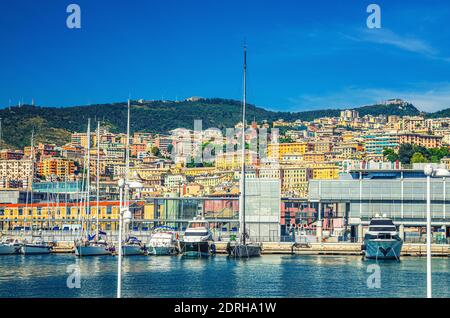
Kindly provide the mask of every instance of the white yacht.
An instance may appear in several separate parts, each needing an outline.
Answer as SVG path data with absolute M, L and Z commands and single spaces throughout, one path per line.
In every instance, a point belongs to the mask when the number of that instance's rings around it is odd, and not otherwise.
M 215 254 L 215 246 L 213 242 L 213 236 L 208 222 L 204 218 L 200 217 L 197 217 L 190 221 L 186 230 L 184 234 L 183 240 L 181 242 L 181 250 L 182 256 L 189 257 L 208 257 L 213 254 Z
M 179 249 L 178 244 L 177 234 L 172 228 L 164 226 L 160 226 L 153 229 L 149 244 L 149 249 L 148 253 L 152 255 L 172 255 L 177 254 Z
M 48 254 L 50 253 L 52 249 L 52 245 L 48 243 L 43 241 L 43 239 L 39 236 L 32 238 L 31 242 L 24 241 L 20 248 L 21 255 L 22 254 L 26 255 L 39 254 Z
M 20 254 L 21 244 L 18 240 L 15 239 L 7 238 L 6 239 L 2 239 L 2 241 L 0 243 L 0 255 L 5 255 L 16 254 Z
M 374 259 L 381 260 L 392 259 L 399 260 L 403 243 L 403 241 L 400 237 L 396 227 L 391 219 L 383 215 L 383 217 L 377 215 L 370 221 L 369 228 L 364 237 L 364 242 L 362 246 L 362 251 L 367 259 Z

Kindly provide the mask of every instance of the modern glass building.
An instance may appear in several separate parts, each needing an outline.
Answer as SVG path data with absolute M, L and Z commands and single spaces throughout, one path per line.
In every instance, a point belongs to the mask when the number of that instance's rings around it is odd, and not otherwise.
M 351 228 L 353 237 L 361 237 L 363 226 L 367 225 L 371 218 L 378 214 L 392 218 L 395 224 L 400 226 L 402 231 L 405 227 L 422 227 L 426 225 L 426 178 L 413 177 L 409 178 L 392 178 L 392 173 L 385 180 L 381 177 L 385 174 L 381 171 L 377 178 L 363 178 L 360 173 L 360 178 L 352 178 L 336 180 L 311 180 L 309 184 L 309 202 L 317 205 L 319 210 L 327 204 L 335 204 L 342 209 L 341 213 L 346 216 L 345 223 Z M 437 228 L 444 228 L 448 232 L 450 224 L 450 183 L 444 178 L 431 178 L 431 203 L 432 225 Z M 412 172 L 411 176 L 416 175 Z

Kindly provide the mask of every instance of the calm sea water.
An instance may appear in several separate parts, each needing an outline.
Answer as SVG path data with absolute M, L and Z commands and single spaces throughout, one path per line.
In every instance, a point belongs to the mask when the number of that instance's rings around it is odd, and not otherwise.
M 357 256 L 293 256 L 265 255 L 261 257 L 245 260 L 230 259 L 225 256 L 216 256 L 209 259 L 184 259 L 180 257 L 160 257 L 144 256 L 128 257 L 124 259 L 123 290 L 123 297 L 426 297 L 426 258 L 403 258 L 401 262 L 390 261 L 386 262 L 365 261 Z M 116 274 L 117 258 L 111 256 L 78 258 L 72 255 L 58 255 L 26 256 L 0 256 L 0 297 L 114 297 L 116 292 Z M 450 258 L 438 258 L 433 260 L 433 291 L 435 297 L 450 297 Z M 81 274 L 81 289 L 69 289 L 66 283 L 69 273 L 67 273 L 68 265 L 77 265 Z M 367 266 L 377 263 L 380 267 L 381 288 L 367 288 L 367 279 L 372 274 L 367 272 Z

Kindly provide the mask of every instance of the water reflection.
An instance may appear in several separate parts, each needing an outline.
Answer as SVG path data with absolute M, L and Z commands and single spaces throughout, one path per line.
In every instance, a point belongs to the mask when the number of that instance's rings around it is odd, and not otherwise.
M 386 262 L 366 261 L 357 256 L 347 256 L 265 255 L 257 258 L 243 259 L 235 259 L 220 255 L 205 259 L 188 259 L 177 256 L 171 257 L 143 256 L 125 257 L 123 261 L 123 296 L 128 297 L 425 297 L 425 280 L 426 258 L 403 258 L 401 262 Z M 116 292 L 117 276 L 117 257 L 107 256 L 78 258 L 73 255 L 40 255 L 30 256 L 16 255 L 0 257 L 0 297 L 114 297 Z M 436 297 L 450 297 L 450 260 L 446 258 L 435 258 L 433 262 L 433 292 Z M 81 289 L 68 289 L 66 283 L 68 277 L 67 266 L 77 264 L 81 273 Z M 368 274 L 367 269 L 370 264 L 378 264 L 380 270 L 381 288 L 375 289 L 367 287 Z

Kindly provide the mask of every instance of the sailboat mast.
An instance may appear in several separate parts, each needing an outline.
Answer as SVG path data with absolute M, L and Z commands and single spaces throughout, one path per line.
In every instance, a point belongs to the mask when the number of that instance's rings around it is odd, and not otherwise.
M 128 99 L 127 112 L 127 123 L 126 144 L 126 160 L 125 178 L 126 185 L 128 182 L 129 176 L 130 156 L 130 106 L 131 108 L 130 102 L 131 104 L 130 98 Z M 125 209 L 129 209 L 129 188 L 130 187 L 126 186 L 124 190 L 125 190 L 123 204 Z
M 91 139 L 90 124 L 90 118 L 88 118 L 87 137 L 87 157 L 86 186 L 86 207 L 85 212 L 87 216 L 86 218 L 88 222 L 87 228 L 87 232 L 89 236 L 90 218 L 90 143 Z
M 245 212 L 245 202 L 246 192 L 245 194 L 246 186 L 245 181 L 246 177 L 245 154 L 246 154 L 245 139 L 246 117 L 246 74 L 247 70 L 246 55 L 247 48 L 244 44 L 244 61 L 243 70 L 244 74 L 243 87 L 243 99 L 242 122 L 242 165 L 241 178 L 242 182 L 241 187 L 241 199 L 242 205 L 241 203 L 242 215 L 242 227 L 241 232 L 242 234 L 243 244 L 246 244 L 246 235 Z
M 99 207 L 99 189 L 100 169 L 100 121 L 98 121 L 97 134 L 97 158 L 96 179 L 96 212 L 97 210 L 96 217 L 96 236 L 98 240 L 99 230 L 99 212 L 100 214 Z
M 130 99 L 128 99 L 127 116 L 127 127 L 126 146 L 126 162 L 125 177 L 125 181 L 128 181 L 129 173 L 130 157 L 130 153 L 129 149 L 130 145 L 129 139 L 130 141 Z
M 31 141 L 31 179 L 29 187 L 30 189 L 30 195 L 31 201 L 30 199 L 31 206 L 33 203 L 33 189 L 34 173 L 34 169 L 35 169 L 34 165 L 35 161 L 34 154 L 34 129 L 32 130 Z

